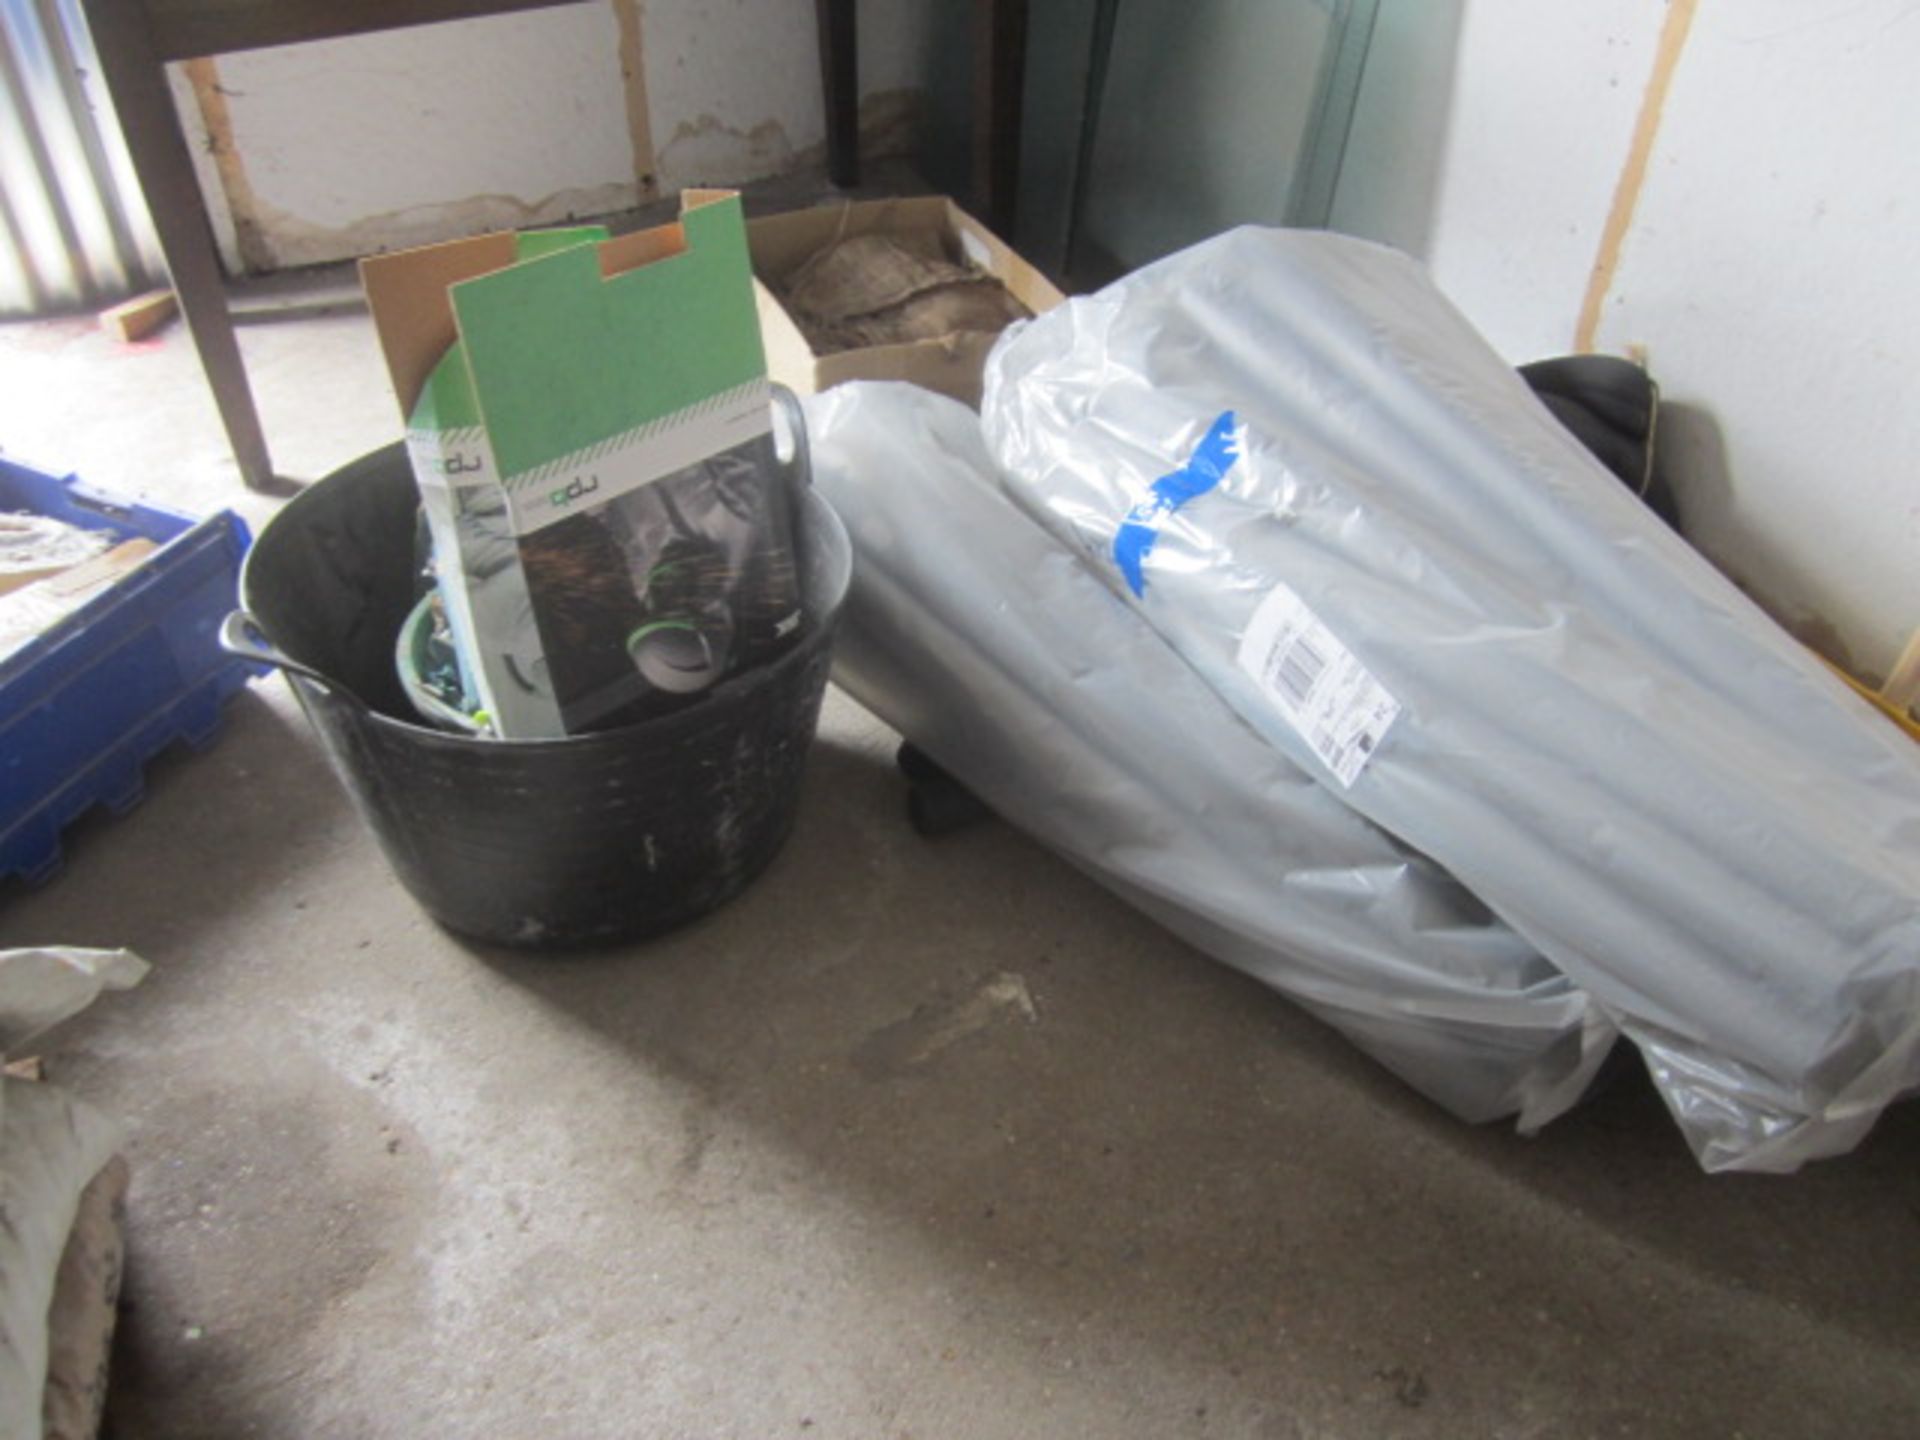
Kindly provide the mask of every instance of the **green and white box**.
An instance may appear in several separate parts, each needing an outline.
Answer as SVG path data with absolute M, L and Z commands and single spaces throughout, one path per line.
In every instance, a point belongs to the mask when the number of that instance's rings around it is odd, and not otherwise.
M 408 425 L 408 446 L 432 540 L 441 593 L 469 684 L 495 734 L 511 739 L 562 736 L 682 705 L 722 678 L 790 644 L 801 620 L 792 557 L 791 502 L 771 438 L 769 395 L 738 197 L 726 192 L 689 192 L 680 223 L 612 240 L 590 229 L 460 242 L 367 261 L 362 270 Z

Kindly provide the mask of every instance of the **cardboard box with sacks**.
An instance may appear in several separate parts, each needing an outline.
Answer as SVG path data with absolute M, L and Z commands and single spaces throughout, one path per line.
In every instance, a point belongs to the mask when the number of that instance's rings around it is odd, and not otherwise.
M 1005 324 L 1058 306 L 1065 297 L 1047 278 L 983 225 L 945 197 L 931 196 L 842 203 L 759 218 L 748 223 L 748 242 L 770 376 L 804 396 L 852 379 L 909 381 L 978 407 L 985 357 Z

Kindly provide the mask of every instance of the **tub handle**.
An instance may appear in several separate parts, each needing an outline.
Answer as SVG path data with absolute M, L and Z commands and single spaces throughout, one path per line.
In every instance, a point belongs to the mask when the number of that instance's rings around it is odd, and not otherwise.
M 271 666 L 300 676 L 329 691 L 342 692 L 343 687 L 317 670 L 291 658 L 271 643 L 255 618 L 243 608 L 228 613 L 217 636 L 220 646 L 226 653 L 251 662 Z
M 791 438 L 792 454 L 780 460 L 788 474 L 796 498 L 812 485 L 810 450 L 803 407 L 796 393 L 782 383 L 774 382 L 770 387 L 774 408 L 779 411 Z

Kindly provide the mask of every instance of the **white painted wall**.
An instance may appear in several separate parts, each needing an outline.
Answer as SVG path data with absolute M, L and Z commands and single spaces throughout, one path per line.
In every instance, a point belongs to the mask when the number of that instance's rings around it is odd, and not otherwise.
M 1514 0 L 1383 0 L 1331 216 L 1331 228 L 1385 241 L 1426 258 L 1439 284 L 1502 352 L 1517 363 L 1570 349 L 1580 304 L 1622 160 L 1626 153 L 1665 7 L 1661 0 L 1581 0 L 1575 4 Z
M 1675 73 L 1654 156 L 1596 339 L 1600 349 L 1643 345 L 1669 399 L 1687 407 L 1676 433 L 1688 473 L 1689 527 L 1697 543 L 1775 608 L 1830 624 L 1863 667 L 1884 673 L 1920 617 L 1920 173 L 1912 161 L 1920 124 L 1912 78 L 1920 72 L 1920 12 L 1901 0 L 1841 4 L 1826 0 L 1705 0 Z
M 1901 0 L 1702 0 L 1667 99 L 1648 174 L 1602 315 L 1598 349 L 1641 345 L 1677 414 L 1674 476 L 1691 537 L 1782 618 L 1831 625 L 1860 669 L 1884 672 L 1920 614 L 1920 425 L 1910 404 L 1920 359 L 1920 187 L 1909 159 L 1915 127 L 1911 75 L 1920 72 L 1920 12 Z M 1428 259 L 1438 282 L 1499 348 L 1515 362 L 1571 349 L 1577 318 L 1667 12 L 1661 0 L 1585 0 L 1577 5 L 1521 0 L 1386 0 L 1334 211 L 1335 227 L 1396 243 Z
M 658 176 L 666 192 L 691 186 L 739 184 L 771 175 L 821 156 L 825 131 L 814 6 L 787 0 L 654 0 L 643 8 L 646 76 Z M 931 65 L 933 0 L 870 0 L 859 8 L 860 89 L 864 97 L 920 88 Z
M 229 266 L 238 260 L 229 207 L 253 215 L 262 244 L 277 266 L 313 263 L 466 234 L 620 210 L 636 203 L 641 176 L 654 175 L 663 194 L 693 184 L 738 184 L 780 172 L 818 156 L 825 139 L 813 6 L 789 0 L 651 0 L 640 6 L 646 102 L 655 153 L 635 156 L 627 110 L 614 0 L 592 0 L 574 6 L 221 56 L 216 63 L 248 196 L 227 196 L 204 153 L 198 163 Z M 861 92 L 870 97 L 914 87 L 930 64 L 932 0 L 890 0 L 861 7 Z M 204 146 L 206 126 L 177 74 L 176 93 L 190 137 Z
M 196 97 L 180 65 L 166 67 L 175 105 L 194 165 L 208 219 L 223 263 L 230 274 L 240 274 L 245 267 L 239 252 L 231 208 L 212 156 L 212 142 Z
M 638 196 L 618 55 L 618 30 L 610 4 L 581 5 L 233 54 L 216 62 L 251 200 L 229 196 L 237 208 L 251 209 L 266 247 L 279 265 L 312 263 L 487 229 L 543 223 L 630 207 Z

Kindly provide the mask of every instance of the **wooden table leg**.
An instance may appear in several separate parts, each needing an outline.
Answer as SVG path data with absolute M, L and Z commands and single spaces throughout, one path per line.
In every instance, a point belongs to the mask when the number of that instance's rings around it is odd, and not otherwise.
M 228 308 L 224 280 L 186 139 L 180 126 L 163 65 L 157 57 L 144 7 L 135 0 L 84 0 L 97 55 L 176 291 L 243 480 L 252 489 L 281 495 L 295 488 L 274 474 Z
M 815 0 L 826 117 L 826 134 L 829 178 L 835 186 L 853 188 L 859 181 L 856 0 Z
M 1096 0 L 1088 53 L 1088 65 L 1069 191 L 1067 224 L 1060 270 L 1070 291 L 1078 294 L 1088 280 L 1080 265 L 1085 213 L 1091 191 L 1091 178 L 1101 111 L 1117 21 L 1119 0 Z M 1095 278 L 1094 285 L 1104 284 L 1114 276 L 1105 275 Z
M 973 103 L 972 179 L 976 205 L 990 227 L 1004 238 L 1013 239 L 1017 200 L 1028 21 L 1027 0 L 975 0 L 973 35 L 974 98 Z

